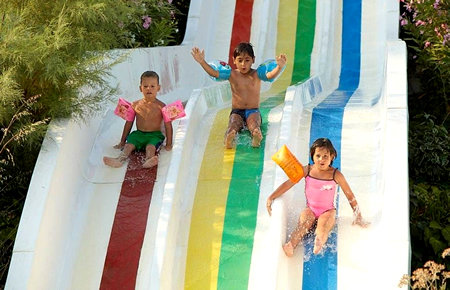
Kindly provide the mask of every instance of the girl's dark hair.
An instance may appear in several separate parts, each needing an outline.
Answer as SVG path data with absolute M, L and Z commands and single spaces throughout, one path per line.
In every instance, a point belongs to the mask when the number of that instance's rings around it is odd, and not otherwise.
M 330 140 L 327 138 L 320 138 L 316 140 L 315 140 L 313 144 L 311 145 L 310 152 L 311 160 L 315 160 L 313 158 L 316 148 L 321 148 L 323 147 L 327 149 L 330 153 L 330 155 L 333 155 L 334 157 L 331 161 L 330 166 L 332 165 L 333 161 L 337 156 L 337 152 Z
M 146 72 L 142 73 L 140 80 L 140 84 L 142 84 L 143 78 L 156 78 L 159 85 L 159 76 L 156 72 L 152 71 L 144 71 Z
M 250 57 L 255 58 L 255 57 L 252 44 L 248 42 L 242 42 L 238 44 L 234 50 L 233 55 L 234 58 L 244 53 L 247 53 Z

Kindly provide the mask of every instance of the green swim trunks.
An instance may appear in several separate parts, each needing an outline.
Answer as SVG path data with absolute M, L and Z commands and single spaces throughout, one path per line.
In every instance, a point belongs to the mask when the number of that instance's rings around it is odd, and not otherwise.
M 127 138 L 127 143 L 130 143 L 134 145 L 138 151 L 141 150 L 145 150 L 145 147 L 150 144 L 155 146 L 157 148 L 161 145 L 165 138 L 161 131 L 145 132 L 137 130 L 131 133 Z

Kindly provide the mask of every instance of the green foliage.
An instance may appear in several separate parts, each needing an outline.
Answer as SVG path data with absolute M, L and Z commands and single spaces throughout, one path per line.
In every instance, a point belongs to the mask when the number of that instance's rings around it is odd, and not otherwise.
M 129 10 L 126 14 L 127 17 L 118 23 L 118 27 L 121 28 L 122 34 L 124 38 L 124 47 L 144 47 L 163 46 L 177 43 L 176 42 L 176 37 L 178 30 L 178 21 L 176 16 L 181 14 L 175 5 L 171 5 L 172 1 L 152 0 L 136 0 L 132 1 L 127 1 Z
M 412 266 L 418 267 L 432 258 L 437 261 L 443 262 L 439 257 L 439 253 L 450 246 L 450 194 L 450 186 L 447 184 L 436 186 L 423 183 L 414 184 L 411 180 L 410 185 L 410 216 L 410 226 L 413 251 L 413 257 Z
M 448 25 L 449 19 L 450 4 L 448 0 L 400 0 L 403 2 L 401 20 L 402 30 L 406 35 L 402 38 L 407 41 L 411 59 L 410 66 L 411 64 L 410 72 L 416 75 L 416 82 L 420 82 L 422 88 L 417 92 L 418 96 L 410 100 L 410 106 L 414 115 L 424 110 L 433 114 L 441 120 L 445 119 L 450 111 L 450 107 L 448 97 L 448 93 L 450 81 L 450 30 Z
M 190 0 L 175 0 L 171 3 L 178 9 L 179 13 L 175 14 L 175 16 L 177 19 L 177 32 L 175 38 L 175 40 L 177 44 L 181 44 L 184 38 L 186 29 L 187 20 L 190 3 Z
M 435 124 L 435 117 L 427 114 L 417 115 L 410 123 L 409 140 L 409 163 L 410 185 L 410 226 L 413 254 L 412 265 L 418 267 L 430 259 L 440 261 L 438 254 L 450 245 L 449 233 L 450 229 L 450 187 L 448 183 L 450 176 L 449 156 L 450 150 L 450 136 L 444 125 Z
M 450 31 L 448 26 L 450 6 L 448 0 L 400 0 L 401 13 L 400 18 L 401 30 L 400 37 L 407 42 L 408 52 L 408 101 L 410 118 L 409 129 L 409 164 L 410 186 L 410 226 L 412 249 L 412 268 L 420 267 L 430 260 L 442 261 L 437 253 L 450 245 L 449 236 L 450 226 L 449 208 L 450 188 L 448 182 L 450 176 L 449 155 L 450 138 L 448 132 L 448 117 L 450 110 L 448 98 L 448 86 L 450 82 Z
M 450 180 L 450 136 L 444 125 L 435 124 L 435 117 L 427 114 L 416 115 L 410 123 L 409 142 L 409 159 L 410 177 L 416 181 L 427 180 L 433 183 L 437 183 Z

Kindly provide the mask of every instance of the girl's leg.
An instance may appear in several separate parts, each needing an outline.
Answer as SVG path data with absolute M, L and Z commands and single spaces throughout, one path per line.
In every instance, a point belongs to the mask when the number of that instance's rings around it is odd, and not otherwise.
M 130 143 L 126 143 L 123 150 L 120 155 L 116 158 L 108 157 L 103 157 L 104 164 L 109 166 L 112 167 L 117 168 L 121 167 L 131 153 L 135 150 L 135 146 L 134 145 Z
M 143 164 L 143 168 L 150 168 L 158 164 L 158 158 L 156 155 L 156 148 L 154 145 L 150 144 L 146 146 L 146 156 L 145 161 Z
M 247 119 L 247 126 L 252 135 L 252 147 L 259 147 L 262 139 L 262 133 L 260 128 L 261 124 L 261 116 L 259 112 L 255 112 L 255 113 L 250 114 Z
M 319 216 L 315 233 L 316 235 L 313 252 L 314 254 L 318 254 L 321 250 L 324 244 L 325 245 L 326 244 L 329 234 L 335 223 L 335 218 L 336 210 L 331 210 L 323 213 Z
M 227 149 L 231 149 L 232 147 L 235 136 L 243 127 L 243 120 L 241 116 L 237 114 L 232 113 L 229 118 L 229 121 L 227 130 L 225 136 L 225 146 Z
M 295 230 L 291 233 L 291 237 L 289 241 L 283 246 L 283 250 L 284 250 L 286 255 L 290 257 L 293 256 L 294 250 L 306 234 L 311 228 L 314 224 L 315 220 L 315 216 L 313 212 L 310 208 L 305 208 L 307 209 L 303 210 L 300 216 L 298 224 Z

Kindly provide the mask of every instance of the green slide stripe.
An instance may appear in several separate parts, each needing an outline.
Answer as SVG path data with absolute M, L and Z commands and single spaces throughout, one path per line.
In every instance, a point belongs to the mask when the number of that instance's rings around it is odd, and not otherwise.
M 300 0 L 298 6 L 298 12 L 296 36 L 296 42 L 294 64 L 292 79 L 292 84 L 297 83 L 309 77 L 310 77 L 311 55 L 314 42 L 316 18 L 316 0 Z
M 251 258 L 257 215 L 261 178 L 264 162 L 265 136 L 259 148 L 252 148 L 250 137 L 248 131 L 243 131 L 237 138 L 237 144 L 232 176 L 228 196 L 225 214 L 221 253 L 220 256 L 218 282 L 217 289 L 231 289 L 236 290 L 243 289 L 247 289 L 250 269 Z M 261 103 L 260 109 L 263 121 L 261 128 L 264 136 L 267 131 L 268 115 L 271 109 L 283 102 L 283 97 L 272 97 Z

